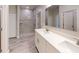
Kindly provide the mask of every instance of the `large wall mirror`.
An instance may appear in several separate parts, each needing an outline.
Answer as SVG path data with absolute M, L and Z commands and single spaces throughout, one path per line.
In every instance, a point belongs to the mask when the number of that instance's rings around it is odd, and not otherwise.
M 59 6 L 52 6 L 48 8 L 45 10 L 45 14 L 46 12 L 45 16 L 46 16 L 45 21 L 46 19 L 45 24 L 47 26 L 55 27 L 59 28 L 60 26 L 60 25 L 59 12 Z
M 71 6 L 64 6 L 66 5 L 62 6 L 58 5 L 55 5 L 51 6 L 45 10 L 45 14 L 46 12 L 45 17 L 46 17 L 45 20 L 45 25 L 48 26 L 52 27 L 59 28 L 72 31 L 77 31 L 77 15 L 78 17 L 77 12 L 77 6 L 72 6 L 72 8 L 71 10 Z

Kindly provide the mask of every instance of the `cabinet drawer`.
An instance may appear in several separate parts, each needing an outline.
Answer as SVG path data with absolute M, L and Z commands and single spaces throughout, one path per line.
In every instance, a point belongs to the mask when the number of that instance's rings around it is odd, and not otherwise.
M 36 44 L 37 48 L 40 53 L 45 53 L 46 51 L 46 41 L 45 40 L 40 34 L 36 33 Z

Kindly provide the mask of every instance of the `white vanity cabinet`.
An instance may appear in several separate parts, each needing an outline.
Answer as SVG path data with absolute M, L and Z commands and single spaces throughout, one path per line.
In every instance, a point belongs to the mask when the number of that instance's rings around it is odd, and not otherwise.
M 40 53 L 45 53 L 46 51 L 46 42 L 43 37 L 41 37 L 38 33 L 34 34 L 36 35 L 35 43 L 37 48 Z
M 78 38 L 75 36 L 66 37 L 68 36 L 66 35 L 59 35 L 57 32 L 53 31 L 54 32 L 43 30 L 45 29 L 36 29 L 35 32 L 36 36 L 34 37 L 36 37 L 35 42 L 37 48 L 40 54 L 41 53 L 60 53 L 58 52 L 63 53 L 79 53 L 79 46 L 76 44 L 77 43 L 72 40 L 74 39 L 75 41 L 74 37 Z M 61 31 L 61 33 L 62 33 L 62 32 Z
M 36 46 L 40 54 L 41 53 L 57 53 L 59 51 L 57 49 L 48 42 L 47 42 L 45 38 L 43 38 L 40 34 L 36 32 L 35 35 L 36 36 L 35 41 Z

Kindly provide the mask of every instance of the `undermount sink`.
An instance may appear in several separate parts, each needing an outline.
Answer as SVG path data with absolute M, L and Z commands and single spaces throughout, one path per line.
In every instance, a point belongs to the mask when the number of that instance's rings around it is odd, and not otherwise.
M 54 43 L 62 47 L 63 47 L 62 50 L 68 52 L 70 52 L 79 53 L 79 47 L 74 45 L 74 44 L 69 41 L 67 41 L 67 38 L 61 36 L 54 33 L 53 35 L 51 32 L 48 32 L 48 34 L 46 34 L 46 38 L 47 36 L 49 41 L 50 38 L 51 44 L 53 42 Z M 52 40 L 52 38 L 53 38 L 53 39 Z
M 52 41 L 57 44 L 58 44 L 66 40 L 67 39 L 63 37 L 59 35 L 58 35 L 55 33 L 51 34 L 53 33 L 51 31 L 47 31 L 49 32 L 45 34 L 46 37 L 51 40 L 52 43 Z
M 64 47 L 63 51 L 64 50 L 68 52 L 70 52 L 79 53 L 79 46 L 75 46 L 76 44 L 75 42 L 75 45 L 69 41 L 68 40 L 68 39 L 62 36 L 55 34 L 57 33 L 52 34 L 52 32 L 48 31 L 48 34 L 47 32 L 46 37 L 49 37 L 47 38 L 51 40 L 51 44 L 53 42 L 54 43 L 61 46 L 62 47 Z M 53 38 L 53 39 L 52 40 L 52 38 Z
M 68 51 L 72 52 L 79 53 L 79 47 L 78 47 L 67 41 L 63 41 L 63 42 L 58 45 L 62 45 L 60 46 L 64 47 L 64 49 L 66 49 Z

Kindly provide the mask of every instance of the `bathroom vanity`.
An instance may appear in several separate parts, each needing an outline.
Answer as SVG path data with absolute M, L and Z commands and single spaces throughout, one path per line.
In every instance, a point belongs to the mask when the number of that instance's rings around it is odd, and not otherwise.
M 35 43 L 37 48 L 40 54 L 41 53 L 51 53 L 49 52 L 54 53 L 60 53 L 58 52 L 63 53 L 79 53 L 79 26 L 77 20 L 78 22 L 78 18 L 77 18 L 79 15 L 77 15 L 78 11 L 77 12 L 78 6 L 73 6 L 75 7 L 71 6 L 66 6 L 62 5 L 64 6 L 57 5 L 53 5 L 45 9 L 45 20 L 44 18 L 45 22 L 44 28 L 42 25 L 42 28 L 38 29 L 35 30 Z
M 58 30 L 54 28 L 53 29 L 52 31 L 46 31 L 46 29 L 36 29 L 35 32 L 35 43 L 37 48 L 40 54 L 41 53 L 79 53 L 79 46 L 77 44 L 78 38 L 75 34 L 75 36 L 71 35 L 69 37 L 69 33 L 67 36 L 67 31 L 65 34 L 65 30 L 63 33 L 62 31 L 64 30 L 60 31 L 62 30 Z

